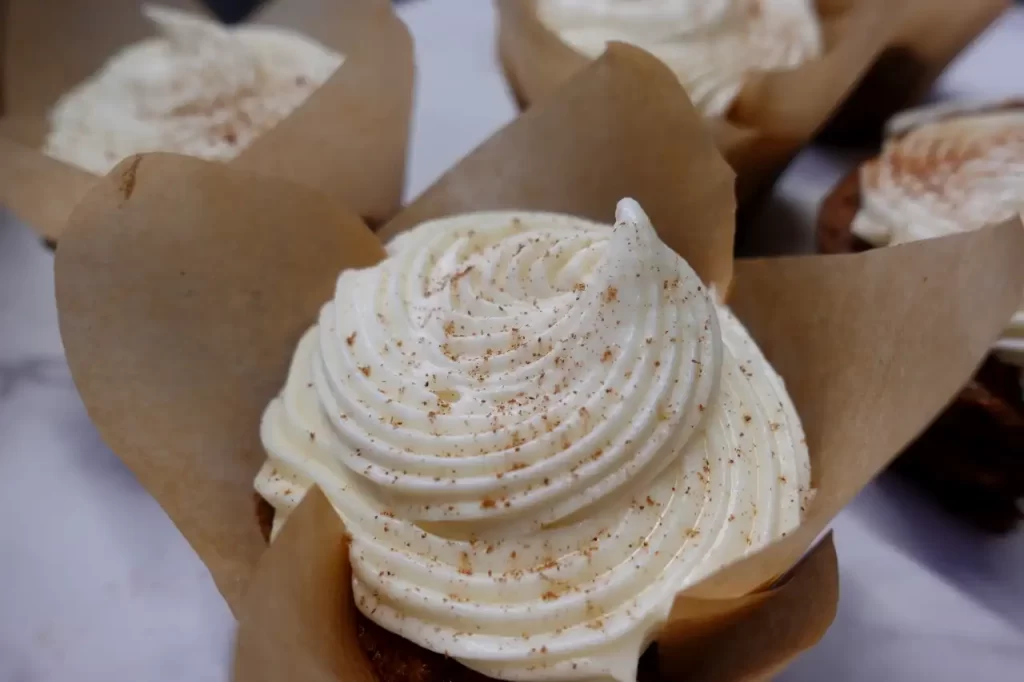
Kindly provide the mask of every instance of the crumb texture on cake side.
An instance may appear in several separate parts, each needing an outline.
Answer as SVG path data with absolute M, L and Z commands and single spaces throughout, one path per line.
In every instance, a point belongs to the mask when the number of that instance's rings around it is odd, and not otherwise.
M 1012 218 L 1024 208 L 1024 111 L 1018 102 L 967 105 L 946 104 L 909 111 L 892 119 L 882 152 L 843 178 L 823 201 L 817 228 L 818 249 L 824 253 L 847 253 L 980 228 Z M 893 467 L 933 493 L 944 507 L 988 530 L 1005 533 L 1024 519 L 1020 503 L 1024 496 L 1024 307 L 1015 315 L 978 374 L 934 424 L 897 459 Z

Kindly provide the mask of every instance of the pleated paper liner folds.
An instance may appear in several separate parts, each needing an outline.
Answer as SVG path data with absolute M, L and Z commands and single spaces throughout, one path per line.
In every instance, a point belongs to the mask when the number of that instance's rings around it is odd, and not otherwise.
M 412 102 L 413 59 L 411 37 L 386 0 L 270 0 L 244 25 L 280 28 L 295 32 L 342 56 L 341 66 L 296 109 L 242 150 L 229 164 L 255 173 L 284 177 L 312 188 L 351 208 L 370 224 L 380 225 L 398 211 L 403 184 Z M 48 116 L 59 99 L 74 87 L 94 76 L 114 54 L 156 33 L 157 28 L 144 14 L 145 5 L 138 0 L 6 0 L 0 84 L 3 90 L 0 124 L 0 202 L 50 242 L 57 241 L 72 208 L 98 180 L 94 174 L 47 156 L 41 150 L 49 128 Z M 202 4 L 191 0 L 164 0 L 153 5 L 204 16 Z
M 805 428 L 816 494 L 798 530 L 680 593 L 640 672 L 654 680 L 743 680 L 769 677 L 821 637 L 834 617 L 839 590 L 831 536 L 814 545 L 836 513 L 928 423 L 974 371 L 1020 298 L 1024 274 L 1018 266 L 1024 239 L 1019 224 L 867 254 L 733 261 L 734 178 L 671 71 L 639 49 L 616 45 L 465 158 L 375 235 L 352 212 L 308 187 L 232 167 L 158 153 L 126 161 L 88 193 L 74 213 L 56 256 L 56 284 L 61 331 L 75 382 L 102 437 L 162 505 L 205 563 L 240 622 L 234 679 L 420 680 L 472 679 L 467 671 L 426 650 L 394 648 L 355 611 L 343 523 L 319 491 L 309 493 L 268 550 L 253 502 L 253 479 L 266 458 L 259 435 L 261 413 L 283 383 L 297 342 L 332 293 L 340 270 L 372 265 L 385 256 L 381 242 L 428 219 L 481 210 L 550 211 L 610 223 L 618 200 L 632 196 L 646 209 L 662 240 L 721 292 L 784 380 Z M 133 192 L 125 192 L 124 175 L 133 177 Z
M 891 114 L 922 96 L 954 56 L 987 27 L 1008 4 L 1007 0 L 983 0 L 967 3 L 956 0 L 818 0 L 811 3 L 822 24 L 823 53 L 790 69 L 749 74 L 725 116 L 711 118 L 717 145 L 738 176 L 738 196 L 741 208 L 754 201 L 769 187 L 800 148 L 806 144 L 841 107 L 848 96 L 854 95 L 831 129 L 845 137 L 861 138 L 877 134 L 882 122 Z M 499 13 L 499 53 L 510 87 L 523 108 L 543 98 L 586 64 L 589 59 L 573 48 L 540 20 L 537 10 L 539 0 L 496 0 Z M 626 14 L 642 14 L 644 3 L 622 3 Z M 780 14 L 793 13 L 795 4 L 786 2 Z M 691 3 L 694 15 L 700 13 L 700 3 Z M 746 12 L 738 1 L 733 9 Z

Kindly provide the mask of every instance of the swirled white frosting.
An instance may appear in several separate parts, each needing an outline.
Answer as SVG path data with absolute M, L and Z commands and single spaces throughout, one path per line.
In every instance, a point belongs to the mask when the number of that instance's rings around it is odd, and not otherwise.
M 284 389 L 266 410 L 260 434 L 269 456 L 255 487 L 276 508 L 275 531 L 314 482 L 324 490 L 351 531 L 354 590 L 359 607 L 370 619 L 426 648 L 447 654 L 493 678 L 515 680 L 634 680 L 640 654 L 663 623 L 679 590 L 797 527 L 810 488 L 809 459 L 799 419 L 781 381 L 737 319 L 715 299 L 686 262 L 662 243 L 637 203 L 623 199 L 614 228 L 563 215 L 532 213 L 476 213 L 426 223 L 394 239 L 387 260 L 372 268 L 342 272 L 334 296 L 299 345 Z
M 44 145 L 44 153 L 98 174 L 105 174 L 123 158 L 138 153 L 165 150 L 223 162 L 235 157 L 257 137 L 272 128 L 305 101 L 342 64 L 343 57 L 301 35 L 281 29 L 257 26 L 228 29 L 202 18 L 162 8 L 146 7 L 144 12 L 162 34 L 127 47 L 110 59 L 96 74 L 64 95 L 50 113 L 50 130 Z
M 791 69 L 822 55 L 823 43 L 820 22 L 811 0 L 537 0 L 539 20 L 579 52 L 591 58 L 601 55 L 609 41 L 621 41 L 639 46 L 659 58 L 675 72 L 697 108 L 708 116 L 725 116 L 740 92 L 745 80 L 753 72 Z
M 1024 107 L 952 107 L 945 105 L 904 113 L 890 124 L 891 137 L 886 141 L 881 154 L 861 167 L 861 207 L 852 224 L 853 234 L 878 247 L 969 231 L 1004 222 L 1024 212 Z M 1024 367 L 1024 310 L 1023 306 L 1013 317 L 1006 331 L 994 348 L 1002 358 Z

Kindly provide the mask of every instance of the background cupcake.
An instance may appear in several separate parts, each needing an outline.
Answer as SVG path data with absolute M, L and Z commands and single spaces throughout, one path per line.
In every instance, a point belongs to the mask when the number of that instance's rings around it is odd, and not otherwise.
M 156 151 L 175 152 L 212 160 L 231 161 L 300 106 L 343 64 L 344 56 L 297 33 L 264 27 L 228 28 L 203 17 L 149 4 L 141 9 L 159 35 L 128 46 L 109 59 L 97 71 L 60 98 L 49 113 L 49 129 L 42 149 L 46 154 L 101 176 L 123 159 L 134 154 Z
M 193 14 L 160 7 L 144 10 L 138 0 L 111 0 L 98 11 L 92 2 L 68 0 L 40 3 L 29 0 L 10 0 L 4 25 L 6 49 L 2 56 L 3 111 L 0 120 L 0 146 L 8 163 L 0 171 L 0 201 L 49 240 L 56 240 L 72 208 L 96 179 L 127 155 L 145 151 L 171 151 L 231 162 L 261 173 L 282 174 L 336 197 L 376 224 L 396 212 L 404 179 L 405 157 L 412 106 L 412 48 L 408 33 L 387 3 L 379 0 L 343 0 L 333 3 L 298 0 L 267 1 L 246 24 L 228 29 L 202 17 L 202 10 L 183 1 L 169 4 L 194 10 Z
M 818 249 L 830 253 L 865 250 L 976 230 L 1017 218 L 1024 207 L 1024 109 L 1018 101 L 971 105 L 941 105 L 902 113 L 890 122 L 886 141 L 880 153 L 842 181 L 824 203 L 819 222 Z M 899 466 L 935 492 L 944 505 L 994 530 L 1009 528 L 1020 518 L 1019 500 L 1024 496 L 1024 407 L 1021 396 L 1024 361 L 1024 307 L 1013 316 L 983 368 L 934 426 L 898 460 Z
M 858 137 L 857 124 L 883 119 L 923 94 L 951 59 L 1000 14 L 1006 0 L 988 0 L 979 3 L 861 0 L 839 1 L 721 0 L 714 2 L 651 0 L 604 0 L 594 3 L 572 0 L 496 0 L 500 12 L 499 51 L 508 81 L 522 107 L 540 100 L 601 51 L 609 39 L 633 43 L 660 57 L 678 76 L 699 108 L 707 115 L 721 151 L 738 175 L 738 195 L 742 207 L 758 199 L 798 150 L 820 131 L 878 62 L 879 69 L 857 94 L 856 114 L 844 119 L 845 137 Z
M 821 20 L 812 0 L 731 0 L 707 2 L 604 0 L 537 0 L 536 9 L 539 20 L 567 44 L 590 59 L 599 56 L 610 41 L 626 42 L 643 48 L 667 64 L 678 77 L 697 109 L 707 117 L 727 117 L 749 76 L 753 73 L 790 70 L 821 56 L 824 48 Z

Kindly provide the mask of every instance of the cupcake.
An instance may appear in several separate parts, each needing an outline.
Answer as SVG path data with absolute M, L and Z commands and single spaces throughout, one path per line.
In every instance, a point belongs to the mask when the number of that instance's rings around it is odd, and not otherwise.
M 1016 218 L 1024 208 L 1024 108 L 1018 101 L 974 106 L 944 105 L 909 111 L 891 119 L 882 151 L 841 182 L 823 204 L 818 229 L 819 250 L 828 253 L 859 251 L 974 230 Z M 987 362 L 941 418 L 897 462 L 897 466 L 936 494 L 944 505 L 991 530 L 1007 530 L 1021 518 L 1020 501 L 1024 494 L 1024 403 L 1021 396 L 1024 367 L 1024 306 L 1012 317 Z
M 160 34 L 129 46 L 112 56 L 96 73 L 61 97 L 49 114 L 50 128 L 43 146 L 44 153 L 98 175 L 105 174 L 124 157 L 151 151 L 169 151 L 211 160 L 229 161 L 300 106 L 343 63 L 343 56 L 297 33 L 270 27 L 246 26 L 230 29 L 204 18 L 156 6 L 145 6 L 143 12 Z
M 758 203 L 801 147 L 821 127 L 881 51 L 893 30 L 893 24 L 864 6 L 818 8 L 811 0 L 718 0 L 710 2 L 539 0 L 499 0 L 499 54 L 509 84 L 522 108 L 542 101 L 613 43 L 635 44 L 659 59 L 668 74 L 681 84 L 712 130 L 718 148 L 737 175 L 737 196 L 742 209 Z
M 252 21 L 229 28 L 198 15 L 129 0 L 109 0 L 101 7 L 87 0 L 9 0 L 2 28 L 5 47 L 1 59 L 4 107 L 0 121 L 0 146 L 12 169 L 0 176 L 0 202 L 52 244 L 58 240 L 72 209 L 99 177 L 133 154 L 166 151 L 236 165 L 257 173 L 284 176 L 321 191 L 357 211 L 368 222 L 379 225 L 397 212 L 401 197 L 411 110 L 413 59 L 410 36 L 388 2 L 349 0 L 327 3 L 316 0 L 277 0 L 261 4 Z
M 799 418 L 781 380 L 740 323 L 683 259 L 662 243 L 637 202 L 620 201 L 614 227 L 559 214 L 502 212 L 467 214 L 424 223 L 398 236 L 388 247 L 389 258 L 370 269 L 344 271 L 319 320 L 300 340 L 284 390 L 267 408 L 260 432 L 268 457 L 255 488 L 273 507 L 275 533 L 314 484 L 325 492 L 350 532 L 355 601 L 364 618 L 434 654 L 450 657 L 488 679 L 549 681 L 559 679 L 636 680 L 638 660 L 668 618 L 676 593 L 796 529 L 811 495 L 809 454 Z
M 812 0 L 634 0 L 537 0 L 536 9 L 540 22 L 573 49 L 590 59 L 601 55 L 609 41 L 626 42 L 645 49 L 668 65 L 676 75 L 699 111 L 708 117 L 726 117 L 751 74 L 792 69 L 822 56 L 824 46 L 821 22 Z

